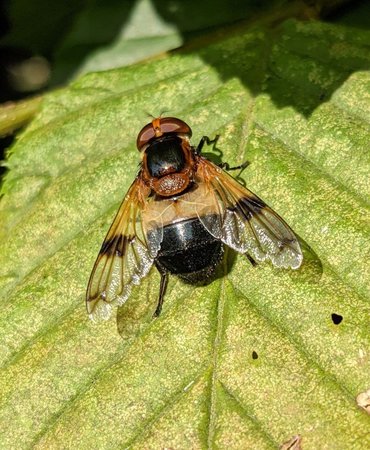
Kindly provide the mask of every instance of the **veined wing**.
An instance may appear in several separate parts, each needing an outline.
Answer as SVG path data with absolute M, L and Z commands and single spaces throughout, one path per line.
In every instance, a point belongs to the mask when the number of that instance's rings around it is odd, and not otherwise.
M 126 301 L 130 294 L 133 286 L 139 284 L 141 279 L 148 274 L 159 249 L 162 239 L 161 225 L 159 226 L 156 233 L 152 233 L 148 240 L 147 235 L 146 223 L 142 216 L 147 204 L 152 200 L 148 198 L 147 191 L 139 175 L 132 184 L 127 193 L 109 230 L 101 248 L 90 277 L 86 295 L 87 310 L 91 319 L 96 320 L 109 318 L 113 303 L 120 305 Z
M 299 243 L 294 233 L 282 218 L 270 208 L 258 197 L 239 183 L 227 173 L 203 157 L 199 157 L 197 175 L 200 181 L 205 183 L 208 188 L 208 198 L 211 203 L 214 214 L 206 215 L 198 213 L 199 219 L 210 234 L 219 239 L 227 245 L 242 254 L 247 253 L 259 262 L 269 259 L 276 267 L 297 269 L 301 265 L 303 257 Z

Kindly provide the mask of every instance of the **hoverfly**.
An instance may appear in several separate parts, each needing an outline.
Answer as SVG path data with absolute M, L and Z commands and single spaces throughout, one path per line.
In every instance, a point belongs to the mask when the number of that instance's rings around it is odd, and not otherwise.
M 87 309 L 91 319 L 107 319 L 110 315 L 113 304 L 122 305 L 129 297 L 133 286 L 139 284 L 142 278 L 146 276 L 154 264 L 161 276 L 158 303 L 154 315 L 160 315 L 169 274 L 175 274 L 187 282 L 195 283 L 209 279 L 214 273 L 217 265 L 221 261 L 225 245 L 257 262 L 269 259 L 275 267 L 297 269 L 301 264 L 303 257 L 298 240 L 288 225 L 258 197 L 239 183 L 225 171 L 201 155 L 203 145 L 215 142 L 204 136 L 196 148 L 190 144 L 191 129 L 184 121 L 171 117 L 154 119 L 141 130 L 137 138 L 137 147 L 141 154 L 141 162 L 139 171 L 123 201 L 104 241 L 94 266 L 87 289 Z

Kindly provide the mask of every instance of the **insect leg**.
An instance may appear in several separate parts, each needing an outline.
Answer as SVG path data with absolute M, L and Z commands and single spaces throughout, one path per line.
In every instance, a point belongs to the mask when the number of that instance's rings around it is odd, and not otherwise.
M 168 271 L 164 269 L 161 265 L 157 264 L 156 265 L 156 266 L 161 276 L 159 297 L 157 307 L 153 315 L 153 317 L 157 317 L 159 316 L 161 312 L 164 299 L 164 297 L 168 282 Z
M 200 154 L 203 147 L 205 143 L 208 145 L 214 144 L 213 145 L 213 149 L 215 149 L 216 144 L 220 136 L 221 135 L 216 135 L 214 139 L 212 140 L 207 136 L 203 136 L 200 141 L 195 151 L 198 154 Z
M 217 164 L 219 167 L 228 171 L 236 170 L 240 170 L 240 171 L 235 178 L 237 181 L 245 187 L 246 187 L 244 179 L 240 178 L 241 175 L 244 169 L 250 164 L 249 161 L 245 161 L 245 162 L 238 166 L 232 167 L 226 162 L 223 162 L 219 164 Z
M 218 164 L 219 167 L 228 171 L 237 170 L 241 169 L 240 170 L 240 174 L 250 163 L 249 161 L 245 161 L 240 165 L 234 167 L 230 167 L 230 166 L 227 162 L 223 162 L 220 164 Z
M 257 263 L 249 254 L 245 254 L 245 255 L 248 259 L 252 265 L 253 267 L 257 266 Z

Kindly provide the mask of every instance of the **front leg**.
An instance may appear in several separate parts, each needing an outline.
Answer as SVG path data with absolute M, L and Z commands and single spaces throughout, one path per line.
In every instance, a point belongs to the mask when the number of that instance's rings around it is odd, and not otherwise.
M 228 171 L 237 170 L 241 169 L 240 170 L 239 176 L 246 167 L 250 164 L 249 161 L 245 161 L 245 162 L 238 166 L 232 167 L 226 162 L 221 162 L 223 163 L 218 164 L 219 167 Z
M 216 135 L 214 139 L 212 140 L 207 136 L 203 136 L 195 150 L 195 155 L 200 155 L 205 143 L 209 145 L 213 144 L 212 150 L 215 151 L 219 152 L 221 159 L 222 157 L 222 151 L 216 147 L 217 142 L 220 136 L 221 135 Z M 241 165 L 233 167 L 229 167 L 231 166 L 226 162 L 217 163 L 215 162 L 219 167 L 228 171 L 236 170 L 240 170 L 240 172 L 237 176 L 236 178 L 241 184 L 245 185 L 245 181 L 239 178 L 244 169 L 249 165 L 249 161 L 244 161 Z
M 213 145 L 213 150 L 217 149 L 216 148 L 216 144 L 220 136 L 221 135 L 216 135 L 214 139 L 212 140 L 207 136 L 203 136 L 200 141 L 198 145 L 195 150 L 196 155 L 200 155 L 202 149 L 205 143 L 208 145 L 214 144 Z

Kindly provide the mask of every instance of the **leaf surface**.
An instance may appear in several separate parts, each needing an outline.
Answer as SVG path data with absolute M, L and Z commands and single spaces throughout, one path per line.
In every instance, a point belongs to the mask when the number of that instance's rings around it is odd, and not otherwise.
M 299 434 L 305 449 L 367 448 L 369 417 L 356 404 L 355 396 L 369 388 L 369 245 L 369 151 L 369 33 L 338 25 L 290 20 L 273 29 L 255 27 L 225 37 L 197 52 L 180 53 L 144 64 L 85 76 L 64 89 L 46 96 L 42 110 L 13 147 L 6 163 L 9 169 L 2 190 L 0 263 L 3 307 L 0 312 L 0 347 L 1 375 L 0 443 L 2 448 L 244 448 L 273 449 Z M 100 324 L 89 323 L 83 304 L 84 292 L 96 253 L 118 205 L 136 173 L 139 156 L 135 148 L 136 133 L 147 120 L 146 111 L 158 114 L 164 109 L 192 125 L 194 144 L 203 136 L 219 134 L 223 160 L 235 165 L 247 160 L 251 163 L 242 174 L 247 186 L 284 217 L 305 243 L 305 262 L 299 271 L 281 271 L 265 263 L 253 268 L 246 259 L 228 251 L 215 282 L 203 287 L 188 286 L 172 276 L 161 317 L 152 321 L 160 277 L 153 271 L 118 312 L 118 330 L 113 320 Z M 342 322 L 334 325 L 332 314 L 341 315 Z

